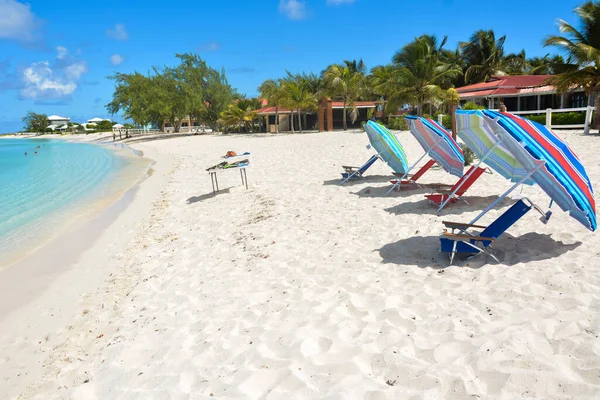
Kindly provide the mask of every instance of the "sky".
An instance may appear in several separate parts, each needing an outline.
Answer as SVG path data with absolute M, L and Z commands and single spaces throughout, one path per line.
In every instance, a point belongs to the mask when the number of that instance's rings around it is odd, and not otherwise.
M 270 0 L 143 0 L 32 0 L 26 3 L 18 0 L 0 0 L 0 133 L 17 131 L 23 128 L 21 119 L 28 111 L 70 117 L 72 121 L 81 122 L 97 117 L 124 122 L 121 116 L 108 114 L 105 107 L 112 97 L 114 82 L 107 78 L 115 73 L 148 72 L 152 66 L 177 65 L 176 53 L 196 52 L 213 67 L 224 68 L 231 84 L 247 96 L 257 96 L 257 88 L 265 79 L 282 77 L 287 69 L 292 72 L 320 72 L 328 65 L 348 59 L 363 59 L 369 68 L 389 63 L 394 53 L 416 37 L 426 33 L 448 38 L 447 48 L 453 49 L 478 29 L 493 29 L 497 36 L 506 35 L 505 51 L 509 53 L 525 49 L 528 57 L 545 55 L 554 51 L 541 45 L 545 35 L 558 34 L 557 23 L 558 18 L 577 24 L 573 11 L 584 0 L 508 0 L 481 3 L 470 0 Z

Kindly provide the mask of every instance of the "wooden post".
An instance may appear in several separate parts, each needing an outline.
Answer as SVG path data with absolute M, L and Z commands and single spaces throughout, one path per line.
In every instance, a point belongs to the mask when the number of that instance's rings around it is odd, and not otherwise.
M 546 121 L 545 125 L 547 128 L 551 128 L 552 122 L 551 124 L 552 110 L 551 108 L 547 108 L 546 111 Z
M 325 103 L 322 99 L 319 103 L 318 114 L 319 132 L 324 132 L 325 130 L 325 120 L 324 122 L 325 116 Z
M 333 131 L 333 116 L 332 101 L 333 100 L 329 99 L 327 101 L 327 130 L 331 132 Z
M 457 137 L 457 129 L 456 116 L 456 112 L 457 106 L 456 105 L 452 105 L 449 107 L 450 109 L 452 124 L 452 136 L 456 141 Z

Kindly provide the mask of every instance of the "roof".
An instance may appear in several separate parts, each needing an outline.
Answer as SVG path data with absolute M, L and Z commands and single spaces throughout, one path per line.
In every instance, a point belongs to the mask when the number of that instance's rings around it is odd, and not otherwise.
M 90 122 L 101 122 L 105 120 L 101 118 L 93 118 L 87 121 Z
M 272 106 L 274 107 L 267 107 L 252 111 L 256 114 L 263 115 L 267 115 L 276 114 L 276 107 Z M 291 110 L 287 108 L 281 107 L 279 107 L 279 111 L 278 109 L 279 114 L 287 114 L 291 113 Z
M 70 120 L 70 118 L 58 116 L 59 115 L 50 115 L 52 116 L 48 116 L 47 119 L 52 121 L 53 120 Z
M 485 82 L 460 87 L 455 89 L 459 92 L 461 98 L 482 97 L 505 95 L 517 95 L 531 93 L 551 93 L 555 92 L 555 87 L 544 83 L 553 75 L 515 75 L 513 76 L 494 76 Z
M 357 101 L 355 102 L 354 103 L 356 107 L 357 108 L 372 108 L 377 106 L 382 103 L 381 102 L 369 101 Z M 343 108 L 344 102 L 335 101 L 333 102 L 332 103 L 332 108 Z

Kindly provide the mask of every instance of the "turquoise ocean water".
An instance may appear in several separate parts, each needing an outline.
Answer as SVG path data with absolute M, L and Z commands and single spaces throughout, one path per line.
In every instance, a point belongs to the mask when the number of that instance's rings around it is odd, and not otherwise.
M 94 202 L 98 197 L 102 196 L 111 185 L 111 178 L 130 163 L 127 157 L 123 157 L 106 147 L 83 143 L 71 143 L 59 140 L 45 139 L 0 139 L 0 265 L 4 255 L 30 247 L 34 247 L 47 236 L 59 231 L 64 227 L 65 215 L 74 210 L 81 210 L 82 202 Z

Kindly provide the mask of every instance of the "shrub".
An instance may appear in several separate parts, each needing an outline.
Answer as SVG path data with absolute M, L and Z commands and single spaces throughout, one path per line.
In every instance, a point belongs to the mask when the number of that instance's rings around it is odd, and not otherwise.
M 552 125 L 561 125 L 584 124 L 585 122 L 585 113 L 579 112 L 570 112 L 566 113 L 552 113 Z M 546 114 L 540 115 L 524 115 L 523 117 L 528 119 L 539 123 L 543 125 L 546 123 Z
M 51 128 L 47 128 L 43 131 L 46 133 L 52 133 L 55 131 Z
M 485 109 L 485 107 L 474 103 L 472 102 L 466 102 L 462 107 L 463 110 L 474 110 Z
M 460 144 L 460 146 L 463 152 L 464 160 L 464 165 L 467 166 L 472 165 L 475 157 L 474 154 L 470 148 L 469 148 L 464 144 Z
M 452 127 L 452 119 L 450 115 L 444 115 L 442 119 L 442 126 L 447 129 L 450 130 Z
M 394 118 L 390 118 L 390 123 L 386 126 L 390 129 L 397 130 L 408 130 L 408 123 L 407 123 L 405 118 L 403 117 L 392 117 Z

